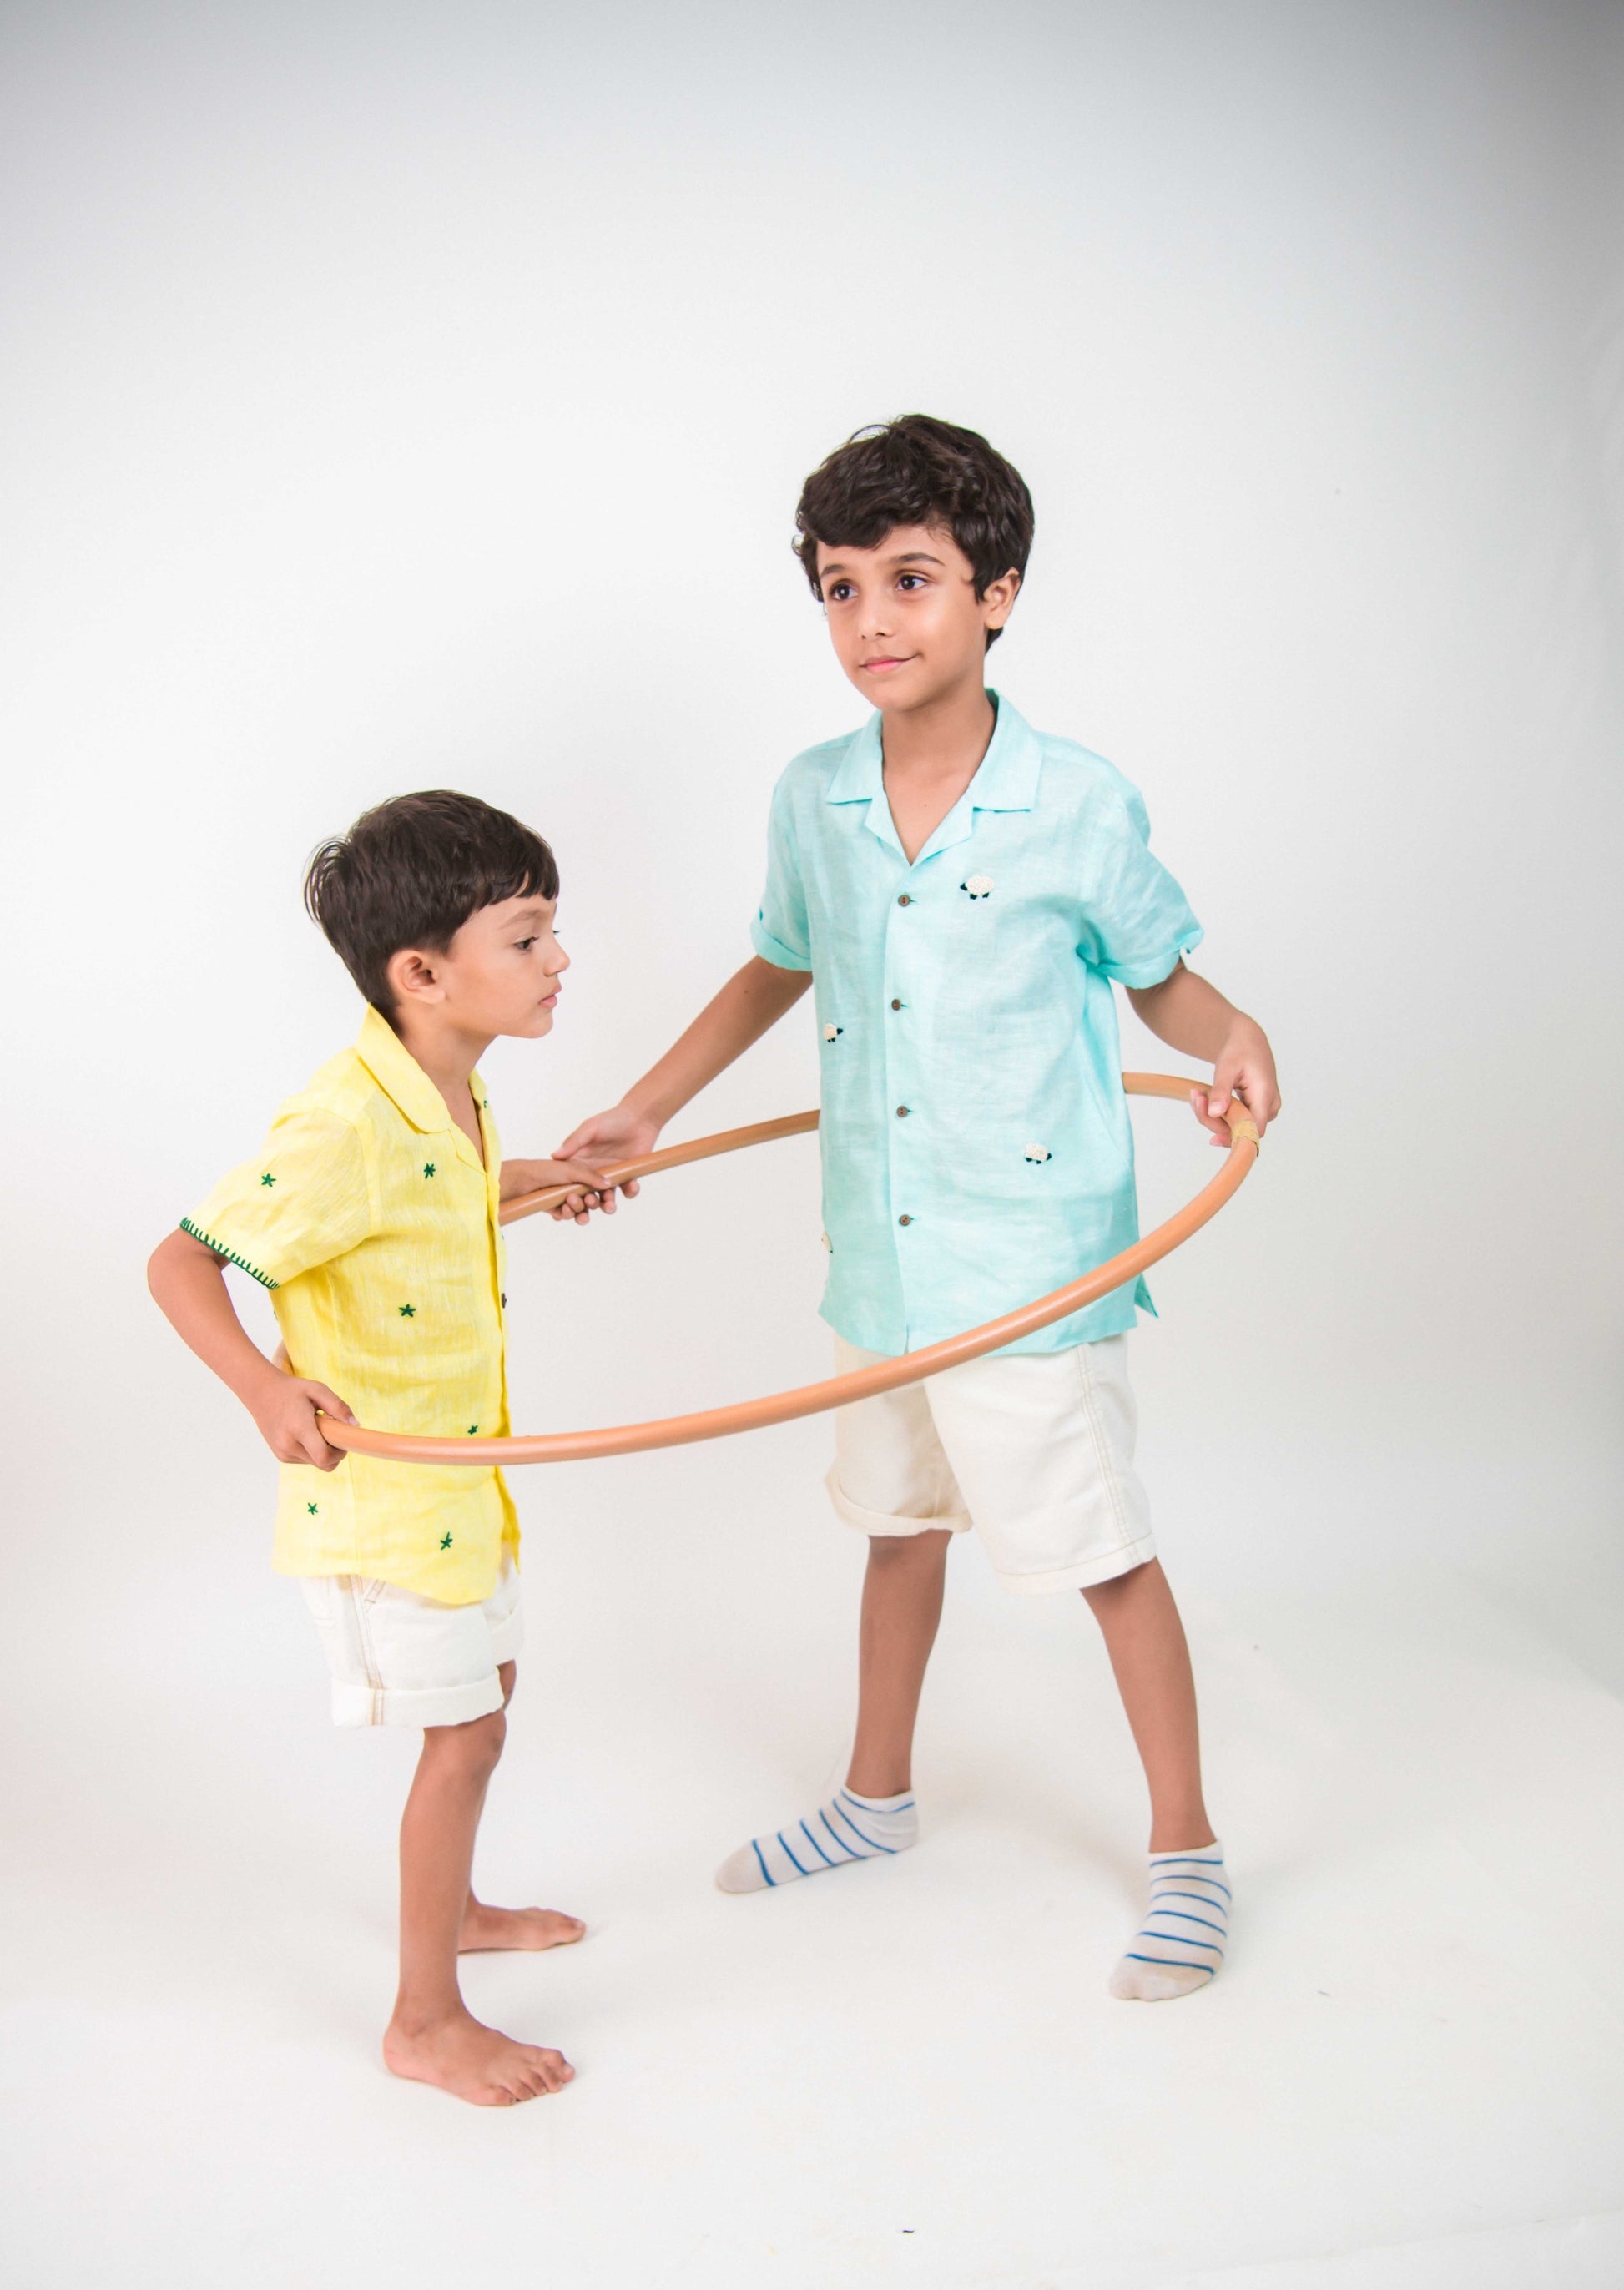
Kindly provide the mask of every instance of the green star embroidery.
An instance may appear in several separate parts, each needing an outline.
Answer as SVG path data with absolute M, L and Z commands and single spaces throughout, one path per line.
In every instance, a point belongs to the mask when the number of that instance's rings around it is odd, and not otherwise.
M 398 1309 L 399 1317 L 415 1317 L 415 1306 L 411 1303 L 404 1303 Z
M 425 1179 L 432 1178 L 436 1173 L 436 1164 L 431 1161 L 425 1164 L 422 1173 Z
M 452 1535 L 448 1532 L 442 1537 L 439 1547 L 443 1550 L 449 1549 L 452 1542 Z
M 489 1109 L 489 1101 L 488 1097 L 484 1097 L 481 1101 L 483 1109 Z
M 468 1428 L 468 1436 L 474 1436 L 477 1433 L 478 1428 L 477 1423 L 471 1423 Z
M 307 1511 L 308 1516 L 316 1516 L 318 1512 L 318 1506 L 314 1501 L 307 1503 Z
M 260 1181 L 262 1187 L 267 1188 L 274 1187 L 276 1180 L 274 1174 L 268 1172 L 262 1174 Z

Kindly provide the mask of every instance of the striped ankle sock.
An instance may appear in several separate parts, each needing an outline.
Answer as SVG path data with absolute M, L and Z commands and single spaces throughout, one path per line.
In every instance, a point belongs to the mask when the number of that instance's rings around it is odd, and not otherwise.
M 797 1878 L 865 1859 L 896 1854 L 915 1845 L 917 1838 L 917 1814 L 912 1790 L 885 1798 L 865 1798 L 843 1786 L 817 1811 L 780 1830 L 756 1838 L 728 1857 L 716 1872 L 716 1883 L 724 1893 L 744 1894 L 791 1883 Z
M 1222 1963 L 1231 1897 L 1221 1844 L 1215 1841 L 1187 1854 L 1155 1853 L 1149 1856 L 1150 1907 L 1147 1918 L 1112 1974 L 1109 1991 L 1120 1999 L 1167 2000 L 1190 1993 L 1215 1977 Z

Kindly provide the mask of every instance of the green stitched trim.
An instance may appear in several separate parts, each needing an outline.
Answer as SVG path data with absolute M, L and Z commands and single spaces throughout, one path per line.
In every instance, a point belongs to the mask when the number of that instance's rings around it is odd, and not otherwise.
M 203 1231 L 188 1218 L 182 1217 L 180 1228 L 219 1256 L 237 1266 L 269 1290 L 276 1290 L 280 1284 L 249 1261 Z

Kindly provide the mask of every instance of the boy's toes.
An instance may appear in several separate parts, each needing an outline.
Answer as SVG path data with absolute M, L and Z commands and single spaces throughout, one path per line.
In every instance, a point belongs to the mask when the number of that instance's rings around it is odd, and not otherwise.
M 557 2051 L 539 2047 L 525 2046 L 525 2070 L 538 2094 L 549 2094 L 562 2089 L 573 2077 L 573 2070 Z
M 583 1920 L 563 1912 L 540 1909 L 503 1910 L 476 1902 L 468 1903 L 458 1944 L 461 1952 L 499 1950 L 540 1951 L 580 1942 L 587 1929 Z

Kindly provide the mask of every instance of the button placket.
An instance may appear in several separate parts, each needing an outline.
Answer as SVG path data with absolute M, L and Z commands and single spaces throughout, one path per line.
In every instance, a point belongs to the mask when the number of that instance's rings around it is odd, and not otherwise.
M 894 1230 L 909 1231 L 919 1221 L 918 1189 L 912 1118 L 916 1110 L 917 1078 L 914 1071 L 914 1033 L 905 1016 L 911 1000 L 911 957 L 928 917 L 910 912 L 922 902 L 910 889 L 895 895 L 887 928 L 884 994 L 890 1011 L 882 1036 L 884 1083 L 890 1112 L 887 1158 Z M 904 1250 L 899 1237 L 896 1261 L 904 1324 L 912 1324 L 917 1314 Z M 892 925 L 899 933 L 894 945 L 890 936 Z

